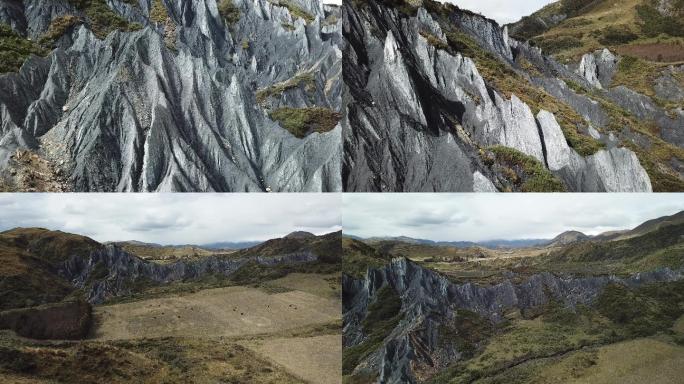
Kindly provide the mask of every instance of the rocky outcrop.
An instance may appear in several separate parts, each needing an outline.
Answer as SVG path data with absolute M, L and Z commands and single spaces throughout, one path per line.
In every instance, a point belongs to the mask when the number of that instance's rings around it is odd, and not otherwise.
M 256 102 L 256 92 L 306 73 L 311 78 L 310 85 L 273 94 L 268 106 L 302 108 L 315 106 L 339 111 L 341 103 L 340 24 L 327 19 L 339 10 L 314 0 L 291 0 L 312 18 L 306 20 L 291 13 L 286 6 L 266 0 L 233 0 L 240 13 L 240 20 L 229 26 L 219 14 L 216 0 L 162 0 L 168 16 L 163 24 L 150 18 L 151 1 L 143 0 L 133 5 L 117 0 L 108 0 L 108 5 L 128 22 L 143 25 L 140 30 L 130 32 L 114 31 L 101 41 L 86 25 L 74 27 L 57 41 L 55 50 L 45 58 L 31 57 L 17 74 L 0 75 L 0 169 L 5 167 L 8 154 L 20 147 L 38 151 L 67 174 L 73 191 L 333 191 L 340 189 L 340 127 L 324 133 L 314 133 L 300 140 L 269 118 L 269 108 Z M 29 0 L 20 5 L 9 1 L 0 2 L 0 14 L 18 33 L 36 40 L 45 32 L 53 19 L 66 14 L 83 15 L 67 1 Z
M 583 77 L 593 86 L 601 89 L 605 87 L 609 87 L 612 81 L 612 78 L 617 70 L 618 58 L 612 54 L 609 50 L 604 48 L 604 49 L 583 56 L 576 72 Z
M 490 191 L 496 177 L 480 157 L 480 148 L 499 145 L 512 148 L 536 159 L 563 180 L 568 191 L 651 191 L 650 180 L 644 169 L 629 150 L 609 147 L 593 156 L 582 157 L 572 149 L 552 114 L 545 112 L 535 118 L 531 107 L 514 94 L 506 98 L 482 77 L 474 61 L 455 49 L 446 49 L 447 37 L 440 23 L 424 8 L 417 8 L 415 16 L 384 5 L 377 0 L 361 4 L 344 2 L 343 35 L 347 43 L 343 57 L 343 75 L 347 88 L 343 135 L 344 144 L 343 183 L 347 191 Z M 524 71 L 514 61 L 519 55 L 537 62 L 550 77 L 530 78 L 532 84 L 541 84 L 561 73 L 582 82 L 586 80 L 527 45 L 513 40 L 494 22 L 476 14 L 452 8 L 448 22 L 501 62 L 502 69 Z M 592 123 L 601 128 L 608 118 L 597 102 L 571 92 L 562 80 L 559 84 L 547 83 L 556 90 L 554 97 L 574 99 L 570 103 L 588 122 L 584 129 L 587 136 Z M 609 51 L 604 61 L 608 63 Z
M 88 301 L 93 304 L 99 304 L 110 298 L 130 293 L 136 283 L 166 284 L 178 281 L 201 278 L 210 274 L 218 274 L 228 276 L 235 272 L 247 263 L 252 262 L 266 266 L 272 266 L 288 263 L 303 263 L 315 261 L 319 257 L 311 252 L 305 251 L 266 257 L 261 256 L 237 258 L 214 256 L 207 257 L 196 261 L 180 261 L 170 264 L 158 264 L 146 261 L 124 251 L 116 245 L 109 244 L 102 249 L 91 253 L 88 257 L 76 256 L 62 263 L 57 272 L 60 276 L 68 280 L 76 287 L 83 290 Z
M 0 329 L 7 329 L 15 331 L 19 336 L 35 339 L 81 339 L 86 337 L 90 330 L 92 316 L 90 303 L 78 300 L 27 308 L 16 309 L 0 312 Z
M 384 340 L 380 348 L 359 364 L 359 371 L 379 375 L 378 383 L 416 383 L 413 367 L 423 363 L 421 359 L 437 352 L 440 338 L 440 325 L 449 319 L 454 319 L 459 310 L 467 310 L 495 323 L 501 321 L 505 312 L 514 309 L 522 311 L 545 305 L 552 299 L 572 308 L 579 304 L 590 305 L 608 283 L 614 283 L 634 287 L 653 282 L 670 282 L 682 279 L 682 271 L 674 271 L 666 268 L 646 273 L 639 273 L 629 277 L 604 276 L 580 278 L 561 277 L 548 273 L 535 275 L 518 284 L 508 280 L 493 286 L 485 287 L 470 283 L 454 284 L 445 277 L 405 259 L 394 259 L 388 266 L 378 269 L 369 269 L 364 279 L 343 278 L 344 347 L 349 347 L 360 344 L 366 336 L 361 324 L 367 313 L 367 309 L 381 289 L 390 288 L 401 298 L 401 309 L 402 319 Z M 459 351 L 440 352 L 446 359 L 433 360 L 428 364 L 438 364 L 440 369 L 459 358 Z

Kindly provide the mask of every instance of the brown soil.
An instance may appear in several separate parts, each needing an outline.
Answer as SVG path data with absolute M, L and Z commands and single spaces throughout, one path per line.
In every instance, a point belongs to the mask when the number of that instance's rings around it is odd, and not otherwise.
M 616 47 L 615 49 L 620 55 L 624 55 L 636 57 L 647 60 L 656 62 L 671 63 L 684 61 L 684 45 L 678 44 L 654 43 L 652 44 L 635 44 Z

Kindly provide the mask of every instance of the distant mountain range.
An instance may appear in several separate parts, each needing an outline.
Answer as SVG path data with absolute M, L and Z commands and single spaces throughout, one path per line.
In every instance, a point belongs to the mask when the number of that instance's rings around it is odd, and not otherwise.
M 479 247 L 492 249 L 503 248 L 520 248 L 554 246 L 562 246 L 574 243 L 591 240 L 598 241 L 608 241 L 625 239 L 645 234 L 666 225 L 677 224 L 684 223 L 684 210 L 671 216 L 666 216 L 644 222 L 633 229 L 629 230 L 608 231 L 597 235 L 587 235 L 581 232 L 573 230 L 566 231 L 551 239 L 519 239 L 513 240 L 499 239 L 476 242 L 468 241 L 436 241 L 425 239 L 414 238 L 405 236 L 393 236 L 362 238 L 358 236 L 345 234 L 344 237 L 362 241 L 368 244 L 375 244 L 383 242 L 400 242 L 410 244 L 417 244 L 444 247 L 466 248 Z

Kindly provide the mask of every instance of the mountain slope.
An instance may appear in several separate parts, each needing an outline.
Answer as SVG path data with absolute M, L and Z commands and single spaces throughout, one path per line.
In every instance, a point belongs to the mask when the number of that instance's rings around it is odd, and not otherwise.
M 684 120 L 684 112 L 675 104 L 662 106 L 625 86 L 603 91 L 596 88 L 590 77 L 560 63 L 529 44 L 509 38 L 507 30 L 493 21 L 454 6 L 431 1 L 371 0 L 362 2 L 344 1 L 343 35 L 347 43 L 343 57 L 343 75 L 347 89 L 343 136 L 344 143 L 343 182 L 347 191 L 668 191 L 684 190 L 684 176 L 679 165 L 684 157 L 678 128 Z M 615 58 L 607 64 L 616 67 L 620 59 Z
M 341 262 L 340 233 L 335 233 L 303 239 L 274 239 L 252 248 L 225 255 L 214 255 L 169 263 L 159 264 L 145 260 L 113 244 L 103 245 L 85 237 L 42 229 L 13 229 L 0 234 L 0 256 L 3 262 L 0 267 L 2 302 L 0 309 L 22 308 L 42 304 L 59 302 L 70 297 L 83 297 L 92 303 L 97 304 L 119 296 L 128 295 L 146 287 L 204 278 L 216 275 L 229 278 L 247 273 L 254 265 L 267 268 L 316 262 L 332 264 Z
M 8 43 L 36 45 L 32 52 L 48 55 L 44 57 L 1 53 L 28 59 L 16 73 L 0 75 L 0 166 L 4 189 L 37 190 L 50 188 L 84 191 L 339 191 L 340 133 L 338 126 L 341 92 L 338 7 L 325 6 L 316 0 L 267 1 L 229 0 L 52 1 L 1 1 L 0 22 L 11 27 L 6 33 Z M 25 157 L 36 159 L 31 163 L 21 160 Z
M 668 62 L 684 61 L 684 23 L 680 20 L 684 15 L 684 3 L 680 1 L 662 0 L 630 0 L 617 3 L 604 0 L 562 0 L 553 3 L 509 26 L 510 36 L 522 40 L 532 40 L 546 51 L 564 58 L 579 60 L 582 54 L 606 47 L 621 54 L 628 54 L 653 61 Z
M 676 220 L 680 214 L 647 222 L 636 228 L 653 228 L 627 240 L 597 241 L 572 230 L 559 236 L 553 249 L 536 257 L 477 261 L 475 270 L 500 276 L 489 283 L 475 283 L 467 279 L 453 279 L 448 272 L 441 273 L 425 265 L 401 257 L 390 261 L 375 258 L 363 272 L 343 275 L 344 354 L 343 375 L 350 382 L 417 383 L 534 382 L 547 377 L 544 368 L 560 366 L 571 371 L 572 380 L 583 380 L 596 361 L 592 353 L 605 347 L 619 348 L 622 342 L 656 340 L 669 333 L 684 313 L 684 225 Z M 611 372 L 611 379 L 628 382 L 639 375 L 632 370 L 614 371 L 625 362 L 620 358 L 601 363 Z M 684 349 L 678 347 L 672 356 L 645 349 L 640 355 L 644 359 L 671 359 L 678 362 L 684 355 Z M 374 249 L 356 240 L 344 247 L 370 255 Z M 662 373 L 669 380 L 680 376 L 681 369 Z M 664 343 L 675 346 L 682 333 L 678 333 Z M 457 261 L 444 263 L 447 272 L 450 265 L 468 264 Z M 581 354 L 580 362 L 566 357 Z M 557 370 L 552 374 L 565 376 Z

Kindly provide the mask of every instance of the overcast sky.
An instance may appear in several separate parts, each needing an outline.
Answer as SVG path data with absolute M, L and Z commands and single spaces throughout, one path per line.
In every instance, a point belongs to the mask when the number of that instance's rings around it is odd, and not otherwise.
M 461 8 L 480 13 L 499 22 L 499 24 L 506 24 L 517 21 L 524 16 L 527 16 L 542 8 L 544 6 L 556 0 L 517 0 L 513 1 L 509 0 L 441 0 L 439 1 L 453 3 Z
M 165 244 L 199 244 L 226 241 L 264 240 L 283 236 L 295 230 L 304 230 L 319 234 L 327 233 L 341 229 L 340 194 L 207 194 L 0 194 L 0 231 L 17 227 L 41 227 L 85 235 L 101 241 L 135 240 Z
M 363 237 L 384 236 L 405 236 L 442 241 L 479 241 L 501 239 L 524 239 L 535 238 L 550 239 L 567 230 L 578 230 L 591 235 L 611 230 L 630 229 L 647 220 L 676 213 L 684 209 L 684 194 L 575 194 L 344 194 L 343 199 L 343 225 L 345 233 Z
M 514 1 L 508 0 L 437 0 L 443 2 L 450 2 L 462 8 L 477 12 L 495 20 L 501 24 L 505 24 L 517 21 L 524 16 L 530 15 L 541 8 L 545 5 L 555 1 L 556 0 L 518 0 Z M 324 2 L 329 3 L 341 4 L 341 0 L 324 0 Z

